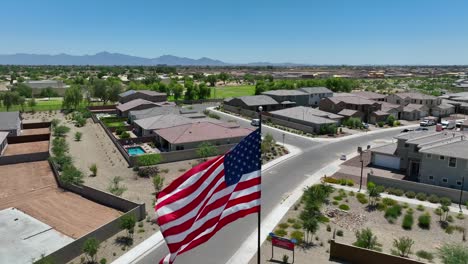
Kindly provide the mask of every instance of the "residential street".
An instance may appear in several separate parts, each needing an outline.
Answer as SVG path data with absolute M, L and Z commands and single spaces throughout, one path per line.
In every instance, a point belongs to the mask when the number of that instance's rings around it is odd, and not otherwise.
M 356 151 L 358 146 L 372 145 L 391 141 L 393 136 L 397 135 L 401 131 L 393 129 L 381 131 L 377 133 L 362 134 L 362 136 L 349 138 L 349 139 L 344 138 L 336 142 L 317 142 L 313 140 L 287 134 L 285 143 L 300 147 L 303 153 L 282 163 L 279 165 L 267 170 L 263 173 L 262 186 L 262 219 L 287 197 L 289 192 L 293 190 L 309 176 L 328 164 L 337 160 L 341 154 L 348 154 Z M 178 257 L 177 264 L 192 263 L 211 263 L 215 264 L 226 263 L 237 250 L 244 241 L 257 228 L 256 215 L 250 215 L 231 224 L 223 229 L 214 237 L 208 242 L 192 251 Z M 162 245 L 135 263 L 145 264 L 158 262 L 167 252 L 167 248 L 163 242 Z M 282 132 L 274 129 L 263 127 L 263 132 L 272 134 L 280 144 L 282 141 Z M 243 126 L 250 126 L 249 121 L 237 120 Z M 224 114 L 220 114 L 223 120 L 233 119 L 232 117 L 228 117 Z

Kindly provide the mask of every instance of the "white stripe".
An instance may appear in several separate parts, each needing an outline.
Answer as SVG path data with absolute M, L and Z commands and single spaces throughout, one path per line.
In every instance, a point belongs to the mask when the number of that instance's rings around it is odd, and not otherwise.
M 222 156 L 211 165 L 206 169 L 195 174 L 194 174 L 188 178 L 176 189 L 172 192 L 158 199 L 158 201 L 162 202 L 163 201 L 167 199 L 173 195 L 186 188 L 191 185 L 199 179 L 212 167 L 217 164 L 217 162 L 224 156 Z
M 197 197 L 205 190 L 224 168 L 224 165 L 221 163 L 211 174 L 194 192 L 190 193 L 190 195 L 186 196 L 181 199 L 178 199 L 171 203 L 167 204 L 164 206 L 158 209 L 157 212 L 158 216 L 163 216 L 167 214 L 173 213 L 177 209 L 183 208 L 184 207 Z M 175 195 L 171 193 L 169 196 Z M 224 178 L 224 176 L 221 177 Z
M 204 224 L 211 219 L 217 217 L 221 214 L 221 219 L 226 212 L 232 212 L 233 208 L 237 208 L 237 205 L 232 207 L 225 210 L 225 207 L 229 201 L 235 198 L 239 198 L 246 195 L 259 191 L 259 185 L 256 185 L 241 191 L 235 193 L 236 197 L 231 196 L 227 202 L 216 209 L 212 210 L 206 215 L 202 218 L 196 220 L 190 228 L 180 233 L 165 237 L 167 244 L 177 243 L 183 241 L 189 234 L 198 229 Z
M 207 206 L 219 199 L 230 193 L 234 190 L 235 185 L 230 186 L 227 188 L 221 190 L 216 193 L 210 198 L 210 196 L 215 189 L 224 181 L 224 177 L 218 181 L 218 182 L 213 188 L 207 195 L 205 199 L 195 208 L 186 214 L 177 218 L 172 221 L 168 222 L 165 224 L 160 226 L 160 230 L 166 230 L 174 226 L 179 225 L 188 220 L 191 219 L 198 214 L 201 207 L 209 197 L 209 200 L 206 205 Z M 231 199 L 237 198 L 241 196 L 247 195 L 260 190 L 260 185 L 257 185 L 257 188 L 249 188 L 241 191 L 232 193 L 230 200 Z M 256 171 L 242 176 L 241 181 L 246 181 L 260 176 L 260 171 Z
M 220 220 L 232 214 L 242 210 L 246 210 L 254 207 L 260 205 L 260 199 L 258 199 L 245 203 L 239 204 L 228 209 L 224 211 Z M 219 222 L 213 226 L 200 234 L 195 238 L 191 241 L 181 246 L 179 250 L 171 255 L 171 261 L 174 261 L 178 253 L 190 245 L 191 242 L 200 238 L 210 233 L 215 229 Z

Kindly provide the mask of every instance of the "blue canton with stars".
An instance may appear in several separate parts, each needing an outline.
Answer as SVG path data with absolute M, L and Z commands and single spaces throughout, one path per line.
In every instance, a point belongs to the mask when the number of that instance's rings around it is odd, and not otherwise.
M 261 137 L 259 129 L 251 133 L 233 148 L 230 152 L 225 155 L 224 164 L 225 177 L 225 181 L 228 186 L 235 184 L 240 181 L 242 175 L 255 171 L 260 170 L 261 166 Z

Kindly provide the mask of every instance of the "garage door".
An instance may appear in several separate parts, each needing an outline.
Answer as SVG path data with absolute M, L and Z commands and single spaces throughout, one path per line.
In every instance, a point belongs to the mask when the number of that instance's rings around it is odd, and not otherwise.
M 399 157 L 389 156 L 387 155 L 375 154 L 375 158 L 374 162 L 376 166 L 379 166 L 387 168 L 396 169 L 400 169 L 400 161 Z

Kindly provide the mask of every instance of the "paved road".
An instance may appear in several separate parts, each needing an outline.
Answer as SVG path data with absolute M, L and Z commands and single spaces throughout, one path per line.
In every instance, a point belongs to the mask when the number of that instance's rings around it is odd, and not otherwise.
M 350 153 L 356 150 L 358 146 L 365 146 L 368 144 L 375 144 L 379 142 L 391 140 L 400 130 L 391 130 L 373 134 L 367 134 L 360 137 L 348 139 L 344 139 L 338 142 L 316 142 L 291 135 L 286 135 L 286 143 L 300 147 L 303 153 L 282 163 L 278 166 L 272 168 L 263 173 L 262 186 L 262 218 L 266 216 L 285 197 L 310 175 L 311 175 L 329 163 L 337 160 L 341 153 Z M 257 215 L 250 215 L 231 224 L 220 231 L 208 242 L 200 246 L 194 250 L 178 257 L 177 264 L 193 263 L 216 264 L 225 263 L 237 250 L 244 241 L 255 229 L 257 224 L 256 219 Z M 168 253 L 165 244 L 137 263 L 143 264 L 156 262 Z M 272 134 L 278 142 L 282 142 L 282 132 L 272 129 L 264 127 L 263 132 Z M 237 121 L 243 126 L 249 126 L 249 122 L 245 121 Z M 234 118 L 220 114 L 225 121 Z

